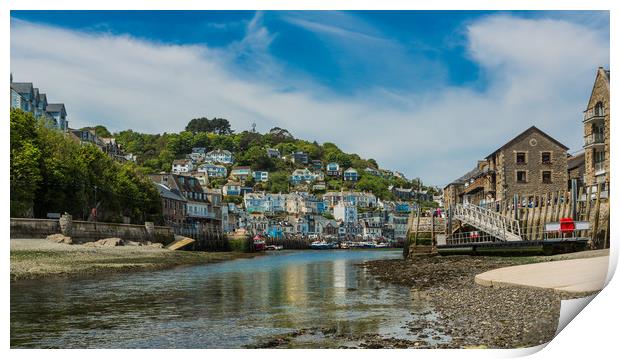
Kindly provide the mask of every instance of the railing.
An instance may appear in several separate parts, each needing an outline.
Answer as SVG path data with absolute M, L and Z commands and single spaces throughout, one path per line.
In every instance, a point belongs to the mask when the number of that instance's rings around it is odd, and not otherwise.
M 588 146 L 594 144 L 602 144 L 605 142 L 605 138 L 604 133 L 592 133 L 592 134 L 585 136 L 584 137 L 585 142 L 585 146 Z
M 591 108 L 591 109 L 584 111 L 584 121 L 587 121 L 594 118 L 599 117 L 603 117 L 605 116 L 605 112 L 603 108 Z
M 457 204 L 455 207 L 454 217 L 476 227 L 494 237 L 504 241 L 511 240 L 521 240 L 521 236 L 519 224 L 517 220 L 507 218 L 499 213 L 477 206 L 470 204 Z

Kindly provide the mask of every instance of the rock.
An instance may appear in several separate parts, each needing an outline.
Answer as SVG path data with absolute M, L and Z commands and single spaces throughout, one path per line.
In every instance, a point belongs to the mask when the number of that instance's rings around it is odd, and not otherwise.
M 148 245 L 149 247 L 161 249 L 165 247 L 164 246 L 162 243 L 150 243 L 152 244 Z
M 73 242 L 71 238 L 62 234 L 54 234 L 46 236 L 46 239 L 56 243 L 70 244 L 74 243 Z
M 121 246 L 125 244 L 125 241 L 120 238 L 113 237 L 111 238 L 107 238 L 103 239 L 93 242 L 85 243 L 84 245 L 88 246 L 97 247 L 110 247 Z
M 143 246 L 144 244 L 140 242 L 132 241 L 128 241 L 124 242 L 124 245 L 127 246 Z

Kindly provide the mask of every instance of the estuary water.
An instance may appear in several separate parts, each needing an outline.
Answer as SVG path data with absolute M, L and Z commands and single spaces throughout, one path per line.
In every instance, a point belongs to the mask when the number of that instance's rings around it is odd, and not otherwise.
M 160 271 L 104 275 L 82 279 L 59 279 L 15 282 L 11 284 L 11 347 L 62 348 L 238 348 L 263 342 L 269 338 L 306 328 L 325 328 L 336 334 L 328 338 L 323 335 L 302 335 L 287 345 L 294 347 L 337 347 L 346 343 L 347 338 L 376 334 L 389 338 L 408 339 L 412 335 L 404 325 L 417 313 L 428 312 L 428 306 L 413 295 L 410 289 L 377 281 L 355 264 L 363 261 L 400 257 L 402 250 L 327 250 L 323 251 L 281 251 L 249 259 L 240 259 L 216 264 L 182 267 Z

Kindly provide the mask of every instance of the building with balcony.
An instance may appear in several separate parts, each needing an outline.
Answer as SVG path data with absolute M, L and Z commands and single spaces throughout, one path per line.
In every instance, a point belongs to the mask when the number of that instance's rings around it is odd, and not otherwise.
M 609 156 L 610 152 L 609 130 L 610 126 L 610 94 L 609 89 L 610 75 L 610 71 L 599 66 L 596 76 L 591 94 L 584 115 L 583 123 L 584 127 L 584 153 L 585 165 L 584 182 L 590 188 L 600 183 L 602 192 L 600 196 L 607 198 L 607 192 L 610 181 L 610 160 Z

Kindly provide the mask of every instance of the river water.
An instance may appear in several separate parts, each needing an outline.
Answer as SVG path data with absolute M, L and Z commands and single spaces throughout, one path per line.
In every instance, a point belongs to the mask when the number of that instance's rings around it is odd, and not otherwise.
M 353 264 L 369 260 L 401 257 L 401 250 L 327 250 L 323 251 L 283 251 L 249 259 L 241 259 L 209 265 L 181 267 L 162 271 L 104 275 L 86 279 L 62 279 L 16 282 L 11 284 L 11 347 L 66 348 L 237 348 L 262 342 L 273 336 L 289 333 L 302 328 L 325 328 L 335 331 L 335 335 L 302 335 L 286 345 L 293 347 L 334 347 L 350 344 L 351 337 L 378 334 L 386 338 L 411 339 L 413 334 L 404 326 L 416 315 L 428 315 L 430 307 L 407 288 L 380 282 Z

